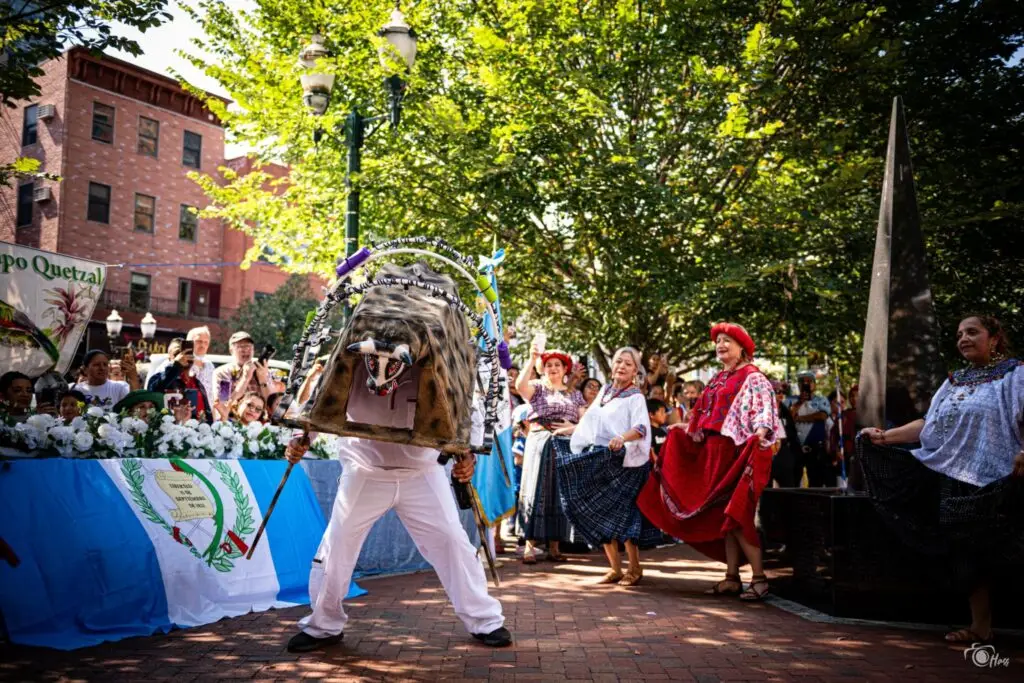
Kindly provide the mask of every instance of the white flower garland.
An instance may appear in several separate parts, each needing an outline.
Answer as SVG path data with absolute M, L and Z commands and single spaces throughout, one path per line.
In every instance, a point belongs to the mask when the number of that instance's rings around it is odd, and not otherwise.
M 178 425 L 169 413 L 152 411 L 148 420 L 108 413 L 94 407 L 88 410 L 86 416 L 75 418 L 69 423 L 49 415 L 34 415 L 18 425 L 0 421 L 0 446 L 25 451 L 34 451 L 38 456 L 53 455 L 69 458 L 178 458 L 281 459 L 294 431 L 288 428 L 254 423 L 244 427 L 234 422 L 201 423 L 193 419 Z M 337 458 L 337 436 L 323 435 L 314 440 L 308 455 L 322 459 Z

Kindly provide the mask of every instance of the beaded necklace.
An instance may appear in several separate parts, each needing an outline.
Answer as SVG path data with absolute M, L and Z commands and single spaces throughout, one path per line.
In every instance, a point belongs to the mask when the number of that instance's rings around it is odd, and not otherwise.
M 632 386 L 628 385 L 619 389 L 613 393 L 607 392 L 601 397 L 600 404 L 601 408 L 605 406 L 613 400 L 621 396 L 622 394 L 631 389 L 636 389 Z
M 955 386 L 974 386 L 998 380 L 1023 363 L 1015 358 L 1009 358 L 978 367 L 970 367 L 955 371 L 949 377 L 951 384 Z

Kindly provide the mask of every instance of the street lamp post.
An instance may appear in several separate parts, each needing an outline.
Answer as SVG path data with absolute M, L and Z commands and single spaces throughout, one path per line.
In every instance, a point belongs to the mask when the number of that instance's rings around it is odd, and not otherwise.
M 116 340 L 120 335 L 123 325 L 123 320 L 116 310 L 112 310 L 105 320 L 106 329 L 109 342 L 110 350 L 112 355 L 116 355 L 118 348 L 116 345 Z
M 358 184 L 353 182 L 353 176 L 361 171 L 362 148 L 366 138 L 375 131 L 376 126 L 367 132 L 368 126 L 387 120 L 393 129 L 399 125 L 403 100 L 407 84 L 397 73 L 387 77 L 384 82 L 388 98 L 388 114 L 368 117 L 355 108 L 347 115 L 344 127 L 345 139 L 348 150 L 346 184 L 348 191 L 345 226 L 346 257 L 352 256 L 358 248 L 359 235 L 360 191 Z M 314 116 L 321 116 L 327 111 L 335 79 L 334 75 L 317 70 L 317 61 L 330 56 L 323 37 L 318 32 L 300 54 L 300 64 L 304 70 L 301 80 L 304 104 Z M 378 51 L 382 65 L 388 69 L 388 53 L 394 51 L 404 62 L 407 70 L 411 70 L 415 60 L 417 48 L 416 34 L 407 24 L 397 4 L 389 21 L 378 33 L 388 43 Z M 319 128 L 314 134 L 314 141 L 319 142 L 325 132 Z
M 149 357 L 149 350 L 157 328 L 157 322 L 150 312 L 147 312 L 140 323 L 141 334 L 143 342 L 142 349 L 144 355 L 143 360 L 146 361 Z

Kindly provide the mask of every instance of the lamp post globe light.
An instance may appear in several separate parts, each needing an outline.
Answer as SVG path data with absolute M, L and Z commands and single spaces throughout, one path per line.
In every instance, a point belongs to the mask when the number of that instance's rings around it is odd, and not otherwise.
M 375 131 L 376 127 L 367 132 L 367 126 L 387 120 L 393 129 L 400 123 L 402 103 L 407 85 L 399 74 L 386 76 L 384 83 L 388 101 L 387 115 L 366 117 L 355 108 L 346 117 L 344 128 L 345 140 L 348 149 L 346 183 L 348 191 L 345 227 L 346 257 L 353 255 L 358 248 L 359 234 L 360 189 L 352 183 L 352 175 L 361 172 L 361 152 L 366 138 Z M 318 69 L 318 61 L 330 56 L 323 34 L 315 33 L 309 44 L 300 52 L 299 63 L 303 70 L 300 80 L 303 91 L 303 103 L 314 116 L 322 116 L 329 107 L 335 76 Z M 385 71 L 391 68 L 390 53 L 394 52 L 400 57 L 407 71 L 411 69 L 415 61 L 417 46 L 416 34 L 407 24 L 397 4 L 387 24 L 377 34 L 387 42 L 379 49 L 379 58 Z M 314 140 L 318 143 L 324 133 L 319 128 L 314 134 Z
M 142 338 L 148 341 L 152 340 L 154 338 L 157 326 L 157 322 L 150 312 L 147 312 L 141 321 L 140 324 Z
M 112 310 L 111 312 L 105 320 L 107 335 L 111 342 L 119 336 L 121 332 L 123 324 L 123 319 L 116 310 Z

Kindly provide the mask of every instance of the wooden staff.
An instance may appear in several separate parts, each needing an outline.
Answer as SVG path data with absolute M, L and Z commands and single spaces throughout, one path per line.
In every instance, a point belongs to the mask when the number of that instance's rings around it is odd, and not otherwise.
M 481 504 L 478 493 L 473 485 L 471 481 L 464 483 L 469 493 L 471 501 L 471 506 L 481 543 L 482 548 L 489 567 L 490 572 L 496 588 L 500 588 L 500 581 L 494 559 L 491 553 L 490 548 L 487 542 L 487 532 L 488 528 L 483 519 L 481 511 Z M 458 453 L 454 455 L 457 463 L 465 456 Z
M 264 516 L 246 556 L 246 559 L 251 560 L 257 545 L 263 534 L 266 526 L 272 514 L 295 463 L 289 462 L 287 467 Z M 299 444 L 309 444 L 309 433 L 305 429 Z

